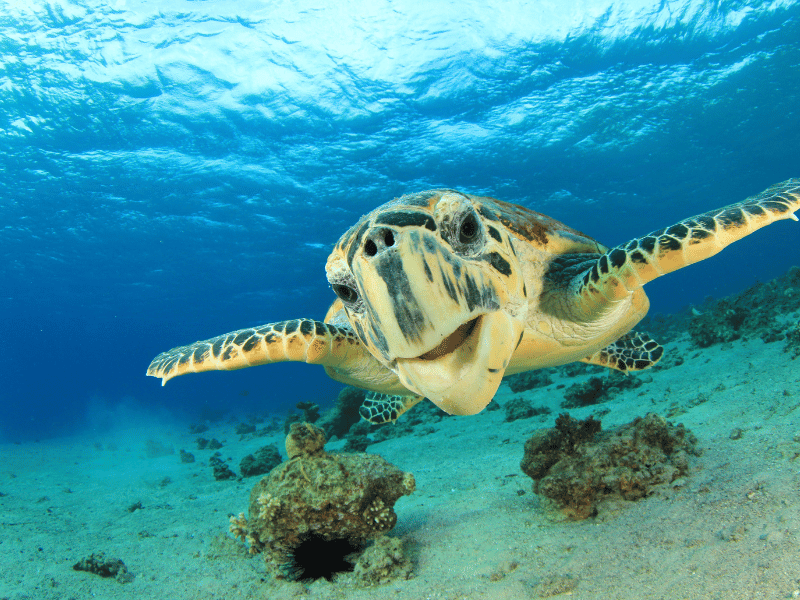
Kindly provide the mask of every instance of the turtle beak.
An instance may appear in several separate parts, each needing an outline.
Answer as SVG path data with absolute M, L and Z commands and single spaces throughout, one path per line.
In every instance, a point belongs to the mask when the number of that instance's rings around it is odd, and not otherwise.
M 404 386 L 428 398 L 447 413 L 459 415 L 473 415 L 483 410 L 493 398 L 499 386 L 524 327 L 523 322 L 501 311 L 481 315 L 463 324 L 437 347 L 415 358 L 397 358 L 395 371 Z

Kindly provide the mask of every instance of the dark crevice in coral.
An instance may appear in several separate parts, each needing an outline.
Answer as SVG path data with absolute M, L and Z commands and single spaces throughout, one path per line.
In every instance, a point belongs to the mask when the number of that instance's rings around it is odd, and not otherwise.
M 298 546 L 294 548 L 288 560 L 281 568 L 281 572 L 288 580 L 306 582 L 321 579 L 332 580 L 336 574 L 354 571 L 354 563 L 347 559 L 352 554 L 361 550 L 362 546 L 355 544 L 346 539 L 336 539 L 328 540 L 321 536 L 312 534 L 303 540 Z

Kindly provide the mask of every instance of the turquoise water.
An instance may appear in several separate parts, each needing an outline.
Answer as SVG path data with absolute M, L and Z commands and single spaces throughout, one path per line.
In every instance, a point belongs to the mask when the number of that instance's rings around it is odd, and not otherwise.
M 610 245 L 759 192 L 769 185 L 800 174 L 800 4 L 793 2 L 609 2 L 485 3 L 388 1 L 331 3 L 320 9 L 307 2 L 40 2 L 4 2 L 0 11 L 0 337 L 2 343 L 0 435 L 14 441 L 47 437 L 105 425 L 102 414 L 120 404 L 193 416 L 201 408 L 279 408 L 300 401 L 330 401 L 338 389 L 318 368 L 291 364 L 180 379 L 163 388 L 143 374 L 152 356 L 170 347 L 251 325 L 297 317 L 322 317 L 333 297 L 323 272 L 330 245 L 366 211 L 398 195 L 433 187 L 451 187 L 516 202 L 554 217 Z M 647 286 L 654 310 L 668 312 L 775 277 L 800 260 L 796 225 L 782 222 L 703 263 Z

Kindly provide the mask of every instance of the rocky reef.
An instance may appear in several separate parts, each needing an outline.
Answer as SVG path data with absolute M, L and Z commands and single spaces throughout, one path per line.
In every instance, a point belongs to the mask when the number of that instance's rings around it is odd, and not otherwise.
M 610 400 L 622 391 L 628 389 L 635 389 L 641 386 L 646 379 L 651 381 L 651 377 L 637 374 L 610 372 L 606 376 L 600 377 L 591 376 L 586 382 L 572 385 L 565 391 L 564 400 L 561 405 L 564 408 L 576 408 L 596 404 Z
M 240 462 L 240 470 L 243 477 L 249 477 L 266 474 L 272 469 L 281 463 L 281 457 L 278 448 L 274 444 L 260 447 L 254 454 L 247 454 Z
M 553 500 L 570 518 L 583 519 L 596 514 L 598 503 L 604 498 L 614 496 L 627 500 L 637 500 L 646 496 L 656 484 L 668 484 L 688 474 L 690 456 L 698 454 L 695 437 L 681 425 L 673 425 L 660 416 L 652 413 L 612 430 L 601 432 L 601 422 L 592 418 L 579 421 L 564 413 L 558 417 L 554 428 L 537 431 L 526 443 L 521 469 L 534 480 L 534 492 Z
M 359 409 L 365 398 L 365 391 L 354 387 L 347 386 L 339 393 L 336 401 L 334 407 L 324 413 L 316 424 L 323 429 L 328 438 L 335 436 L 341 438 L 345 436 L 353 425 L 360 421 Z
M 743 338 L 762 338 L 766 343 L 785 339 L 785 333 L 779 321 L 781 316 L 800 309 L 800 268 L 793 267 L 781 277 L 766 283 L 757 283 L 741 293 L 715 301 L 709 299 L 699 309 L 694 311 L 689 326 L 689 333 L 694 344 L 702 348 Z
M 528 390 L 547 386 L 554 382 L 551 375 L 552 369 L 536 369 L 538 370 L 528 371 L 506 377 L 505 382 L 515 394 Z
M 269 569 L 278 577 L 297 580 L 328 578 L 339 572 L 352 571 L 360 564 L 358 576 L 366 583 L 387 580 L 392 570 L 407 574 L 408 565 L 397 545 L 381 542 L 378 550 L 368 550 L 367 543 L 381 537 L 394 527 L 397 517 L 393 507 L 397 499 L 415 491 L 414 475 L 403 472 L 377 455 L 365 454 L 330 454 L 323 449 L 326 439 L 323 430 L 309 423 L 293 423 L 286 439 L 286 450 L 289 460 L 276 467 L 253 487 L 250 495 L 249 519 L 242 514 L 231 518 L 231 532 L 248 543 L 252 553 L 263 553 Z M 365 574 L 369 564 L 378 565 L 380 572 Z
M 534 416 L 549 414 L 551 412 L 549 408 L 545 406 L 535 406 L 527 399 L 521 396 L 513 398 L 502 407 L 505 412 L 505 422 L 512 422 L 516 420 L 530 418 Z

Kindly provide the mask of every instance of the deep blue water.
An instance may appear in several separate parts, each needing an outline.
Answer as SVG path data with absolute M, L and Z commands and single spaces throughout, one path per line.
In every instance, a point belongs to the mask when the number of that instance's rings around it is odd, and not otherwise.
M 163 387 L 143 374 L 151 358 L 164 349 L 242 327 L 294 317 L 322 317 L 332 297 L 323 269 L 329 247 L 362 213 L 402 193 L 443 186 L 494 196 L 539 210 L 612 245 L 708 209 L 736 201 L 800 173 L 800 3 L 794 2 L 564 0 L 532 3 L 387 0 L 327 3 L 223 1 L 9 1 L 0 9 L 0 340 L 0 437 L 28 439 L 108 427 L 120 402 L 146 416 L 161 409 L 191 417 L 203 406 L 250 410 L 288 406 L 300 400 L 330 401 L 338 389 L 317 366 L 285 365 L 180 378 Z M 800 261 L 798 224 L 782 221 L 726 250 L 722 255 L 648 285 L 654 311 L 667 312 L 773 278 Z

